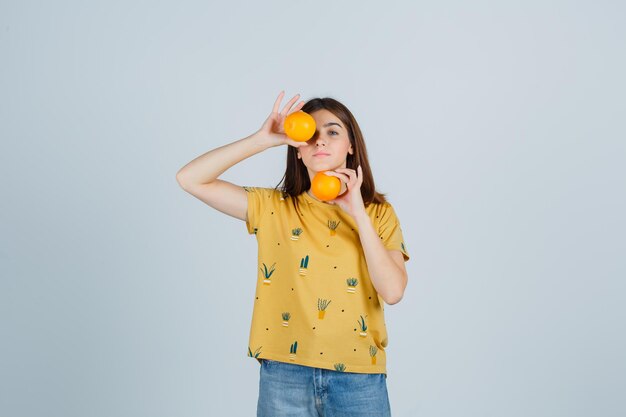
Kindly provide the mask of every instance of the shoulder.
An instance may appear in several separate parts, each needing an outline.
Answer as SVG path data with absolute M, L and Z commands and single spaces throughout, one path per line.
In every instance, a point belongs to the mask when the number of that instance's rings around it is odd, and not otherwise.
M 274 188 L 253 186 L 241 186 L 248 194 L 256 195 L 264 198 L 271 199 L 279 199 L 284 198 L 285 193 L 280 190 Z
M 248 202 L 255 202 L 260 205 L 265 206 L 278 206 L 290 197 L 289 195 L 281 190 L 273 188 L 268 187 L 248 186 L 241 186 L 246 191 L 248 198 Z
M 396 213 L 394 208 L 392 204 L 388 202 L 382 203 L 373 203 L 369 205 L 366 209 L 370 215 L 373 220 L 381 221 L 396 217 Z

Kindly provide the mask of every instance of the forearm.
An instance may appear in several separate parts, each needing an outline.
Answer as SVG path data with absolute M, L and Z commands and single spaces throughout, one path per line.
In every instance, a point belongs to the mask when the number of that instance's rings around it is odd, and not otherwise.
M 221 174 L 234 165 L 245 159 L 271 147 L 262 137 L 255 133 L 249 136 L 226 145 L 214 149 L 194 159 L 179 170 L 176 177 L 180 185 L 195 184 L 206 184 L 218 178 Z
M 399 301 L 403 294 L 407 279 L 404 273 L 396 264 L 378 235 L 367 213 L 364 212 L 356 216 L 355 221 L 357 225 L 360 239 L 364 252 L 371 281 L 376 290 L 387 304 L 393 304 Z

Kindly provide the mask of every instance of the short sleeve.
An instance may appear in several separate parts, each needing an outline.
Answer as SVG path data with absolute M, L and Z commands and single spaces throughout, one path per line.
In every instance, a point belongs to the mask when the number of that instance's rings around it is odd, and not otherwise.
M 247 195 L 247 211 L 246 226 L 249 234 L 256 234 L 260 224 L 263 214 L 268 206 L 271 202 L 271 195 L 274 190 L 269 188 L 246 186 L 243 187 Z
M 379 215 L 378 229 L 378 233 L 384 245 L 388 250 L 392 250 L 396 249 L 401 251 L 404 256 L 405 262 L 409 260 L 410 256 L 407 250 L 399 220 L 392 205 L 388 203 L 384 203 Z

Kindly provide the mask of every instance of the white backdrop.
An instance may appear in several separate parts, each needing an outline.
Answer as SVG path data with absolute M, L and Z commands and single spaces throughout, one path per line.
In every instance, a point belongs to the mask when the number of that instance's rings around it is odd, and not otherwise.
M 271 2 L 149 1 L 17 1 L 0 3 L 0 229 L 0 416 L 251 416 L 256 412 L 259 364 L 246 356 L 256 277 L 256 241 L 242 222 L 212 209 L 178 187 L 176 171 L 198 155 L 251 134 L 261 126 L 280 90 L 306 98 L 331 96 L 348 105 L 363 129 L 377 186 L 397 209 L 411 258 L 407 265 L 410 280 L 403 301 L 387 308 L 389 392 L 393 416 L 448 417 L 527 417 L 624 416 L 626 377 L 624 322 L 625 155 L 625 3 L 615 1 L 395 2 Z M 220 177 L 240 185 L 275 186 L 284 173 L 286 148 L 272 148 L 233 167 Z

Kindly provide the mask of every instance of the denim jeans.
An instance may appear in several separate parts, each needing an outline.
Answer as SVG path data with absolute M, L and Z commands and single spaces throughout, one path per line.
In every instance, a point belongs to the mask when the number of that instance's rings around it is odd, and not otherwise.
M 369 374 L 344 372 L 305 366 L 265 359 L 261 359 L 260 372 L 259 395 L 257 407 L 257 417 L 284 417 L 288 416 L 311 417 L 331 417 L 366 416 L 391 417 L 385 374 L 381 373 Z

